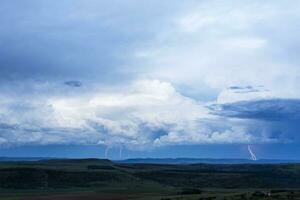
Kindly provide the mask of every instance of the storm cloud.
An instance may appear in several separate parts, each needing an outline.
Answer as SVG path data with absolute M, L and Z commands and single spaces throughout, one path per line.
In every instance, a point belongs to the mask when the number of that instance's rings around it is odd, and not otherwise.
M 80 0 L 45 1 L 33 0 L 22 1 L 16 0 L 1 0 L 0 5 L 0 146 L 67 144 L 96 144 L 108 146 L 123 146 L 130 149 L 154 148 L 169 145 L 228 144 L 299 142 L 300 99 L 299 36 L 300 9 L 299 2 L 267 1 L 193 1 L 163 1 L 118 0 L 114 1 Z
M 244 101 L 225 104 L 218 105 L 214 105 L 210 106 L 213 114 L 225 117 L 229 117 L 245 119 L 252 119 L 268 121 L 300 121 L 300 99 L 265 99 L 267 100 L 262 100 Z

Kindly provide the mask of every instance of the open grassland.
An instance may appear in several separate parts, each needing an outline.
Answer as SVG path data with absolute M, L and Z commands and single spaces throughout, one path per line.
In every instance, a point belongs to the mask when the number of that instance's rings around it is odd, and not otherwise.
M 267 164 L 263 165 L 245 164 L 228 165 L 218 164 L 169 165 L 147 164 L 120 164 L 114 163 L 108 160 L 88 159 L 83 159 L 79 160 L 53 160 L 18 162 L 0 162 L 0 200 L 36 200 L 43 199 L 47 200 L 96 199 L 102 200 L 115 199 L 155 199 L 163 200 L 188 199 L 195 200 L 230 199 L 234 200 L 243 199 L 300 199 L 300 165 L 296 164 Z

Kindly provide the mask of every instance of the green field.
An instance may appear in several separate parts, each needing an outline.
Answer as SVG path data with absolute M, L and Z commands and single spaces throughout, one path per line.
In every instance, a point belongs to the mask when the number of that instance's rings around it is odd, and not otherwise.
M 237 164 L 233 165 L 225 164 L 162 165 L 152 164 L 122 164 L 114 163 L 108 160 L 89 159 L 71 160 L 61 160 L 10 162 L 0 162 L 0 199 L 11 200 L 64 199 L 106 199 L 179 199 L 204 199 L 277 199 L 300 199 L 300 164 L 262 164 L 258 165 L 250 164 Z

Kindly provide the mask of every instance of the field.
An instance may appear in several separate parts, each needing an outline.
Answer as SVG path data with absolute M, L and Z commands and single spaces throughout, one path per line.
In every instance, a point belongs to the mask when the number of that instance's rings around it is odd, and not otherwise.
M 115 163 L 108 160 L 89 159 L 71 160 L 66 159 L 62 160 L 56 160 L 4 162 L 0 162 L 0 199 L 7 200 L 37 200 L 41 199 L 48 200 L 82 200 L 107 200 L 130 199 L 178 200 L 183 199 L 200 200 L 225 199 L 229 200 L 248 199 L 300 199 L 300 164 L 203 164 L 181 165 L 147 164 L 125 164 Z

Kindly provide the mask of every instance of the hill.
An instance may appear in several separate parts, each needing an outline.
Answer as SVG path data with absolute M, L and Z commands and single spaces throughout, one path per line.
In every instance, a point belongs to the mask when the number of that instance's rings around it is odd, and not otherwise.
M 298 160 L 290 160 L 270 159 L 261 159 L 257 160 L 241 159 L 221 159 L 201 158 L 136 158 L 134 159 L 118 160 L 114 162 L 121 163 L 125 163 L 130 164 L 138 163 L 159 164 L 198 164 L 202 163 L 209 164 L 272 164 L 293 163 L 300 163 L 300 161 Z
M 57 159 L 55 160 L 25 161 L 10 161 L 0 162 L 0 196 L 16 194 L 20 192 L 29 191 L 32 193 L 37 193 L 46 192 L 53 193 L 68 191 L 96 191 L 101 193 L 128 194 L 176 194 L 187 193 L 196 194 L 208 189 L 212 190 L 253 190 L 262 189 L 269 190 L 296 189 L 300 188 L 300 164 L 187 164 L 183 165 L 167 164 L 116 163 L 109 160 L 91 159 Z

